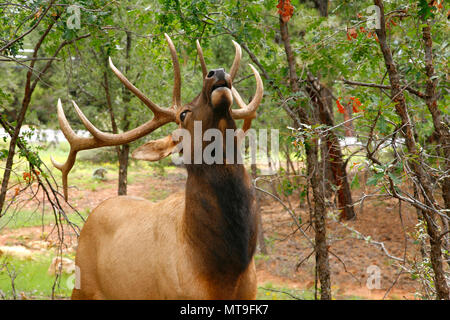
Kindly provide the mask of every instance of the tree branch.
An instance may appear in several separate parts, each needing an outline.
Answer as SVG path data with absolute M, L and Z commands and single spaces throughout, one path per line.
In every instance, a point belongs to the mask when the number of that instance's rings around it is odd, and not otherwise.
M 374 88 L 392 90 L 392 86 L 378 84 L 372 83 L 368 83 L 353 81 L 342 78 L 342 80 L 345 84 L 357 86 L 370 87 Z M 406 85 L 405 90 L 423 99 L 427 98 L 425 94 L 419 91 L 408 86 L 407 87 Z

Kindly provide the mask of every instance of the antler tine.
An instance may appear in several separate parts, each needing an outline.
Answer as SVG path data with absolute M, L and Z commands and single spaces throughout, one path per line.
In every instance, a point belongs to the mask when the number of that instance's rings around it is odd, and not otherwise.
M 260 104 L 262 100 L 264 90 L 263 83 L 258 71 L 250 63 L 249 65 L 253 72 L 256 79 L 256 91 L 254 96 L 252 100 L 248 105 L 243 101 L 238 92 L 233 86 L 232 89 L 232 93 L 234 98 L 240 109 L 232 109 L 231 112 L 233 118 L 238 119 L 245 119 L 244 124 L 243 130 L 246 131 L 250 126 L 251 120 L 256 117 L 256 110 Z
M 233 86 L 232 91 L 233 95 L 236 100 L 236 102 L 241 109 L 235 109 L 231 110 L 233 118 L 237 119 L 254 118 L 256 117 L 256 110 L 261 102 L 263 95 L 264 88 L 263 87 L 263 83 L 258 71 L 250 63 L 249 65 L 253 72 L 256 79 L 256 92 L 251 102 L 247 106 L 243 101 L 238 92 Z
M 199 40 L 196 40 L 197 51 L 198 53 L 201 66 L 202 70 L 203 78 L 205 78 L 207 74 L 207 67 L 204 58 L 202 49 L 200 45 Z
M 242 52 L 241 47 L 238 43 L 233 40 L 232 41 L 236 49 L 235 54 L 235 58 L 232 65 L 230 72 L 231 79 L 234 80 L 235 77 L 239 68 L 240 61 L 242 56 Z
M 150 109 L 155 115 L 156 116 L 160 114 L 168 115 L 172 112 L 169 110 L 163 109 L 144 95 L 141 91 L 132 84 L 114 65 L 111 58 L 109 56 L 109 65 L 112 70 L 119 79 L 125 86 L 128 89 L 132 92 L 146 105 L 150 108 Z
M 173 100 L 173 107 L 178 108 L 181 106 L 181 81 L 180 68 L 178 59 L 175 47 L 170 37 L 165 33 L 164 35 L 168 43 L 171 54 L 173 64 L 174 74 Z
M 58 99 L 57 110 L 59 123 L 62 131 L 64 135 L 69 142 L 70 146 L 70 150 L 69 155 L 65 163 L 61 164 L 55 161 L 52 156 L 50 158 L 53 165 L 62 172 L 63 187 L 64 193 L 64 197 L 67 201 L 68 197 L 68 174 L 75 163 L 76 157 L 77 152 L 81 150 L 93 148 L 97 145 L 97 141 L 93 138 L 88 138 L 80 137 L 74 132 L 70 126 L 64 113 L 60 99 Z
M 51 155 L 50 159 L 53 165 L 54 166 L 62 172 L 62 176 L 63 186 L 64 197 L 67 202 L 68 198 L 68 175 L 75 162 L 76 158 L 77 151 L 73 151 L 72 148 L 69 153 L 69 155 L 65 163 L 61 164 L 55 161 Z
M 125 144 L 136 140 L 150 133 L 165 124 L 175 120 L 173 112 L 168 113 L 168 116 L 162 115 L 164 116 L 159 116 L 155 113 L 155 117 L 151 120 L 133 129 L 123 133 L 117 134 L 106 133 L 99 130 L 90 122 L 77 105 L 72 99 L 73 105 L 77 114 L 84 125 L 89 132 L 98 140 L 104 143 L 109 146 Z
M 246 108 L 246 104 L 242 99 L 240 95 L 237 90 L 233 87 L 232 88 L 232 93 L 235 100 L 238 106 L 242 109 Z M 242 129 L 245 133 L 251 126 L 251 123 L 253 118 L 256 117 L 256 112 L 255 112 L 253 117 L 244 119 L 244 123 Z

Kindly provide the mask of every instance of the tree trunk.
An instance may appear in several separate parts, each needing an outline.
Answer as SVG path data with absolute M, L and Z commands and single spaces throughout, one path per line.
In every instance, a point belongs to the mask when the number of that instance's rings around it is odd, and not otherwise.
M 320 165 L 321 173 L 323 177 L 323 184 L 324 196 L 329 199 L 333 196 L 331 184 L 336 184 L 332 170 L 331 166 L 328 146 L 325 139 L 321 139 L 320 146 L 320 150 L 321 158 Z
M 331 291 L 330 270 L 328 252 L 328 247 L 326 239 L 325 201 L 324 197 L 324 193 L 321 185 L 320 170 L 318 158 L 318 154 L 317 139 L 312 139 L 306 148 L 307 162 L 307 173 L 310 178 L 310 182 L 313 194 L 314 202 L 314 208 L 313 223 L 315 234 L 316 271 L 317 270 L 320 283 L 321 300 L 331 300 Z
M 119 154 L 119 166 L 118 189 L 118 195 L 127 195 L 127 178 L 129 158 L 129 152 L 130 148 L 129 143 L 121 146 Z M 123 87 L 122 95 L 125 108 L 122 121 L 123 125 L 123 130 L 126 131 L 130 128 L 130 122 L 129 118 L 130 114 L 130 107 L 131 95 L 130 91 Z M 127 31 L 126 34 L 126 63 L 125 72 L 128 73 L 130 69 L 130 54 L 132 38 L 131 36 L 131 32 Z
M 328 0 L 314 0 L 315 6 L 318 10 L 321 16 L 323 17 L 327 17 L 328 15 Z
M 321 300 L 331 300 L 331 290 L 330 271 L 328 257 L 328 246 L 326 240 L 326 224 L 325 215 L 326 215 L 323 191 L 321 187 L 321 177 L 318 159 L 318 153 L 317 138 L 312 137 L 305 142 L 305 147 L 307 158 L 307 169 L 313 193 L 314 205 L 314 211 L 313 222 L 315 234 L 316 268 L 320 282 L 321 296 Z M 294 93 L 299 91 L 298 80 L 296 69 L 295 58 L 290 43 L 287 23 L 284 22 L 280 16 L 279 22 L 281 35 L 285 48 L 286 57 L 288 62 L 289 70 L 289 77 L 291 89 Z M 297 116 L 302 123 L 309 125 L 314 122 L 309 120 L 308 116 L 304 109 L 300 107 L 297 110 Z M 299 123 L 296 124 L 300 127 Z M 297 119 L 292 120 L 297 121 Z
M 116 148 L 118 156 L 119 165 L 118 180 L 118 195 L 127 195 L 127 179 L 129 158 L 130 144 L 125 144 Z M 123 87 L 122 92 L 122 98 L 125 107 L 123 112 L 122 123 L 123 130 L 125 131 L 129 130 L 130 124 L 129 115 L 130 117 L 130 107 L 131 95 L 130 91 Z M 130 69 L 130 52 L 132 39 L 131 34 L 128 30 L 126 33 L 126 60 L 125 73 L 128 73 Z M 118 130 L 110 100 L 109 93 L 107 91 L 107 101 L 110 106 L 109 107 L 113 132 L 117 134 Z M 107 75 L 105 78 L 105 82 L 107 85 Z
M 129 144 L 124 144 L 126 145 L 121 146 L 120 150 L 119 159 L 119 166 L 118 191 L 118 195 L 126 195 L 127 193 L 127 175 L 128 171 L 129 153 L 130 148 Z
M 348 220 L 356 218 L 350 188 L 348 181 L 345 165 L 338 138 L 333 132 L 332 130 L 328 130 L 325 137 L 326 141 L 328 153 L 335 184 L 337 185 L 338 209 L 342 211 L 341 219 Z M 324 86 L 310 74 L 308 74 L 308 80 L 307 91 L 313 104 L 318 110 L 320 122 L 330 127 L 334 127 L 334 123 L 332 115 L 330 111 L 330 94 L 329 89 Z
M 434 126 L 440 147 L 436 149 L 441 151 L 445 160 L 445 168 L 446 172 L 450 172 L 450 132 L 446 129 L 443 116 L 437 105 L 437 101 L 436 88 L 438 79 L 435 75 L 433 63 L 432 40 L 430 28 L 428 22 L 422 27 L 425 53 L 425 68 L 427 76 L 425 102 L 432 116 Z M 446 210 L 450 210 L 450 178 L 447 174 L 442 183 L 442 192 Z
M 353 114 L 352 106 L 350 104 L 346 104 L 344 107 L 344 121 L 346 121 L 344 125 L 345 131 L 345 136 L 348 137 L 354 137 L 354 130 L 353 121 L 348 121 L 352 118 Z
M 255 190 L 256 210 L 257 217 L 258 231 L 258 240 L 259 248 L 261 253 L 266 255 L 268 252 L 267 253 L 267 248 L 265 242 L 264 231 L 262 222 L 261 211 L 260 203 L 261 201 L 261 196 L 260 192 L 257 191 L 259 190 Z M 254 182 L 257 177 L 257 168 L 256 164 L 252 163 L 251 166 L 251 172 L 252 178 Z M 255 184 L 256 186 L 256 181 Z

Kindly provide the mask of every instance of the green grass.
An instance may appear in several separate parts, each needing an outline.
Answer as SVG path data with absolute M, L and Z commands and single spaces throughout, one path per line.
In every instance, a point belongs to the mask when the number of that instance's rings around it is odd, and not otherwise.
M 33 259 L 29 260 L 22 260 L 10 257 L 0 259 L 0 290 L 6 299 L 14 299 L 11 278 L 3 264 L 7 264 L 9 271 L 14 273 L 16 276 L 14 283 L 16 294 L 19 298 L 23 293 L 27 298 L 40 299 L 50 299 L 52 295 L 52 287 L 57 276 L 48 274 L 48 269 L 54 256 L 50 254 L 46 255 L 34 255 Z M 71 286 L 73 276 L 63 273 L 55 288 L 55 297 L 62 298 L 68 298 L 71 293 L 70 284 Z
M 275 285 L 270 282 L 266 282 L 258 285 L 257 297 L 255 298 L 258 300 L 314 300 L 314 289 L 313 287 L 302 290 L 300 289 L 296 289 L 284 286 Z M 364 300 L 365 298 L 359 296 L 353 295 L 345 295 L 339 294 L 339 288 L 332 288 L 332 300 Z M 320 293 L 318 293 L 319 299 L 320 297 Z
M 32 227 L 37 226 L 48 225 L 55 222 L 55 216 L 51 213 L 45 212 L 43 215 L 41 211 L 29 211 L 25 210 L 16 212 L 9 210 L 5 215 L 0 218 L 0 231 L 3 227 L 11 229 L 17 229 L 25 227 Z M 76 213 L 69 213 L 68 218 L 71 222 L 81 227 L 83 223 L 83 219 Z M 80 213 L 83 218 L 86 219 L 88 214 L 85 211 L 84 213 Z
M 267 261 L 271 258 L 269 257 L 271 256 L 260 253 L 256 253 L 254 257 L 254 258 L 256 262 L 261 261 Z
M 84 157 L 89 150 L 80 152 L 76 162 L 69 175 L 69 186 L 75 186 L 81 190 L 97 191 L 101 190 L 114 188 L 114 185 L 106 182 L 112 181 L 116 183 L 118 175 L 118 162 L 110 160 L 99 155 L 91 157 Z M 159 162 L 152 163 L 143 161 L 136 161 L 130 158 L 128 173 L 128 184 L 144 182 L 148 176 L 166 176 L 177 169 L 171 163 L 169 157 Z M 52 166 L 51 157 L 57 162 L 62 163 L 66 161 L 70 148 L 68 142 L 62 142 L 55 146 L 51 146 L 45 149 L 39 149 L 38 152 L 41 159 L 50 170 L 56 181 L 61 185 L 61 172 Z M 14 174 L 11 175 L 10 181 L 10 185 L 24 182 L 21 174 L 29 170 L 27 163 L 16 154 L 14 158 Z M 93 177 L 93 172 L 98 168 L 104 168 L 108 171 L 104 180 Z M 7 148 L 8 144 L 0 140 L 0 148 Z M 0 166 L 0 176 L 3 176 L 4 170 L 3 166 Z M 37 151 L 38 144 L 30 144 Z M 95 163 L 89 160 L 82 159 L 95 159 Z M 156 200 L 161 199 L 157 195 Z
M 257 296 L 256 299 L 259 300 L 314 300 L 314 290 L 305 290 L 295 289 L 287 287 L 276 286 L 271 283 L 272 282 L 268 282 L 258 286 Z

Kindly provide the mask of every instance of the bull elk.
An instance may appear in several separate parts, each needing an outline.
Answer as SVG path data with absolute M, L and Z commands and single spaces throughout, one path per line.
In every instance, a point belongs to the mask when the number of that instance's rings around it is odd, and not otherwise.
M 244 166 L 238 163 L 208 164 L 203 162 L 199 164 L 186 164 L 187 178 L 185 191 L 175 194 L 157 203 L 131 196 L 118 196 L 105 200 L 91 212 L 81 232 L 76 255 L 76 265 L 79 269 L 79 287 L 73 290 L 72 299 L 254 299 L 256 295 L 256 275 L 253 257 L 256 245 L 257 223 L 253 186 Z M 62 171 L 64 194 L 67 200 L 68 188 L 67 176 L 74 164 L 78 151 L 106 146 L 113 146 L 133 142 L 167 123 L 174 122 L 194 135 L 194 121 L 202 121 L 202 132 L 213 127 L 223 133 L 228 129 L 236 129 L 235 119 L 244 119 L 243 130 L 248 130 L 263 96 L 263 85 L 258 71 L 250 65 L 256 79 L 256 92 L 250 103 L 246 104 L 231 83 L 237 73 L 242 54 L 240 46 L 234 40 L 235 56 L 229 75 L 222 69 L 207 70 L 200 45 L 197 40 L 197 48 L 203 75 L 203 85 L 201 93 L 189 103 L 183 105 L 180 98 L 181 88 L 180 68 L 175 48 L 169 36 L 165 34 L 171 54 L 174 72 L 174 81 L 172 107 L 162 108 L 150 100 L 138 89 L 109 61 L 110 67 L 123 84 L 141 100 L 154 114 L 153 119 L 132 130 L 118 134 L 105 133 L 95 128 L 72 100 L 75 110 L 92 137 L 81 137 L 76 135 L 69 125 L 59 99 L 57 109 L 60 126 L 70 145 L 70 151 L 65 164 L 56 163 L 52 158 L 53 165 Z M 136 149 L 131 156 L 140 160 L 156 161 L 171 154 L 177 145 L 175 139 L 170 135 L 164 138 L 148 142 Z M 239 108 L 232 110 L 233 96 Z

